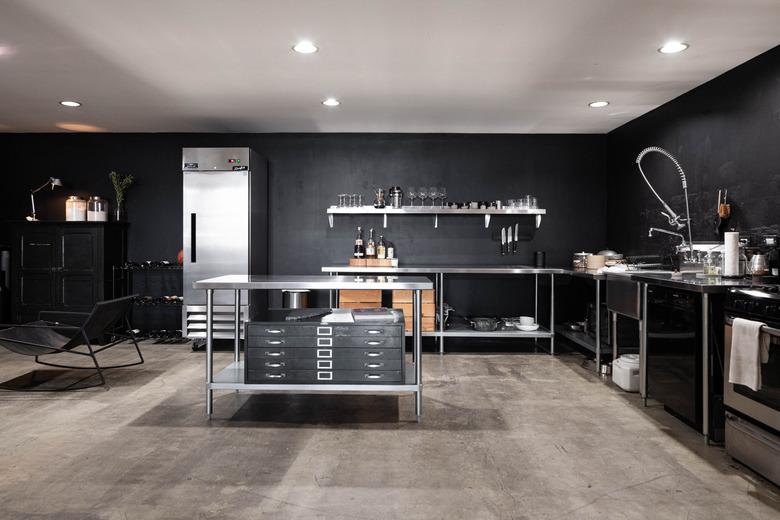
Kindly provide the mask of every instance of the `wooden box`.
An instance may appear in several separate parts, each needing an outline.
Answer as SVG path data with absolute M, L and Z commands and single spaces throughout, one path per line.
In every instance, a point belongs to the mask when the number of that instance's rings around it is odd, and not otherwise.
M 393 304 L 398 303 L 412 303 L 412 290 L 392 290 L 392 300 Z M 422 303 L 434 303 L 435 299 L 434 296 L 434 289 L 422 290 Z
M 435 317 L 423 317 L 421 321 L 422 321 L 422 332 L 431 332 L 435 331 Z M 413 323 L 411 318 L 405 321 L 405 332 L 412 332 Z
M 356 309 L 361 308 L 378 308 L 382 306 L 381 302 L 345 302 L 341 301 L 339 307 L 342 308 Z
M 413 318 L 413 303 L 399 303 L 393 302 L 392 307 L 396 309 L 400 309 L 402 310 L 407 321 Z M 424 303 L 421 305 L 422 315 L 424 317 L 435 317 L 435 305 L 432 303 Z
M 366 259 L 364 258 L 359 259 L 357 258 L 350 258 L 347 264 L 351 267 L 366 267 Z

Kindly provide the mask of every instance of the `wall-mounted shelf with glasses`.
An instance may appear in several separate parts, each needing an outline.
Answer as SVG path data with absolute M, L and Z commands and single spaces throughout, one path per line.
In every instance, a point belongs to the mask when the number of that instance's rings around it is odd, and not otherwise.
M 434 215 L 434 227 L 438 227 L 438 215 L 484 216 L 485 228 L 489 226 L 491 215 L 525 215 L 535 217 L 535 226 L 537 230 L 540 226 L 542 215 L 546 214 L 546 209 L 530 208 L 500 208 L 472 209 L 430 206 L 406 206 L 399 208 L 386 207 L 382 208 L 374 208 L 373 206 L 345 207 L 332 206 L 327 209 L 328 221 L 331 229 L 334 225 L 334 215 L 383 215 L 383 228 L 387 227 L 388 215 Z

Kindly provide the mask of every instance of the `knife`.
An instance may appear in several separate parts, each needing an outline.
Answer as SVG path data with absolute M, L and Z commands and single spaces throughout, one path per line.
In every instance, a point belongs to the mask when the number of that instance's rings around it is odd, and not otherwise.
M 507 227 L 507 247 L 506 251 L 508 255 L 512 253 L 512 246 L 513 238 L 511 225 Z
M 519 222 L 515 224 L 514 245 L 513 254 L 517 253 L 517 246 L 519 235 Z
M 501 256 L 505 255 L 505 251 L 504 250 L 506 242 L 506 229 L 502 227 L 501 230 Z

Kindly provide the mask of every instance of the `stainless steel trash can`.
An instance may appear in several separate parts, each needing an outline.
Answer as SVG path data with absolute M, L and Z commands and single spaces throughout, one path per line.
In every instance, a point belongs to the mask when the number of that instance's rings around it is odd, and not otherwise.
M 283 298 L 283 307 L 287 309 L 297 309 L 308 308 L 308 302 L 309 290 L 282 290 Z

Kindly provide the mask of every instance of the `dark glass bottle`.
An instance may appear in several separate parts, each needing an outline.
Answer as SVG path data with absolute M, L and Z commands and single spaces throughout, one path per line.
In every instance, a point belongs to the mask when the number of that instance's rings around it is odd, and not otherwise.
M 365 248 L 363 242 L 363 238 L 362 229 L 359 225 L 357 228 L 357 234 L 355 239 L 353 257 L 357 259 L 361 259 L 365 257 Z

